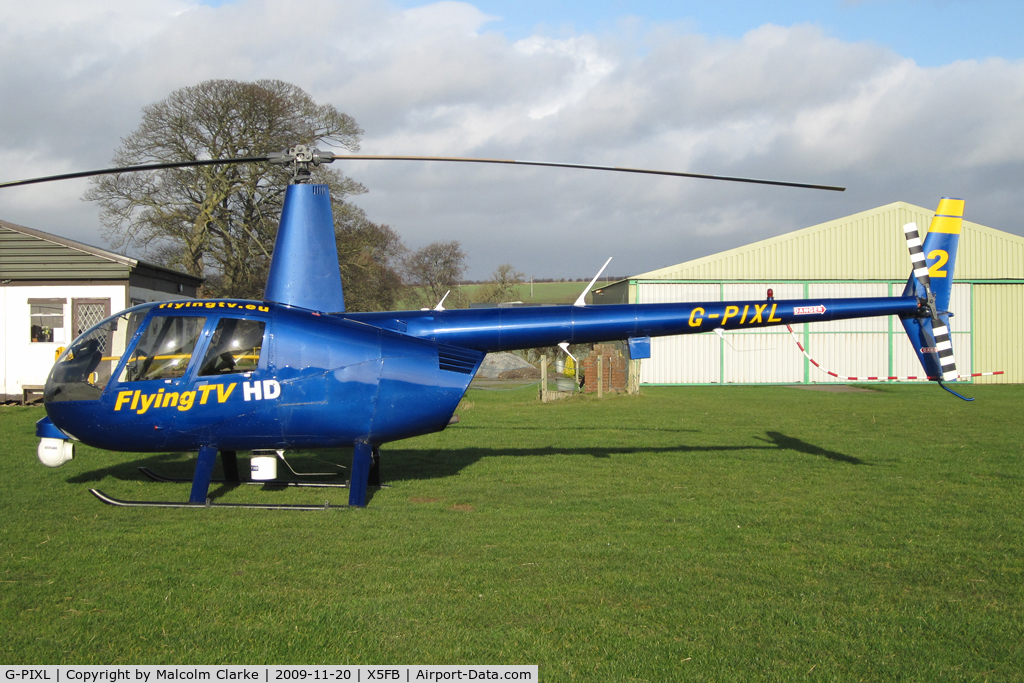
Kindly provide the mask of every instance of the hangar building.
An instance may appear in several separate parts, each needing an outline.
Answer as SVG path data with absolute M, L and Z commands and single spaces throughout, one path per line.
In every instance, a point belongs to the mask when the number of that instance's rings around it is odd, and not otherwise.
M 769 287 L 777 299 L 901 296 L 911 270 L 902 226 L 914 220 L 924 233 L 935 212 L 903 202 L 897 202 L 728 251 L 627 278 L 593 292 L 596 304 L 763 300 Z M 1005 375 L 973 379 L 977 383 L 1024 383 L 1024 238 L 964 220 L 959 246 L 952 299 L 951 333 L 959 374 L 1003 370 Z M 639 373 L 639 383 L 651 385 L 695 384 L 812 383 L 843 382 L 812 366 L 785 327 L 755 330 L 653 338 L 650 359 L 631 362 L 631 374 Z M 923 373 L 898 318 L 884 317 L 793 326 L 796 336 L 821 367 L 845 376 L 919 376 Z

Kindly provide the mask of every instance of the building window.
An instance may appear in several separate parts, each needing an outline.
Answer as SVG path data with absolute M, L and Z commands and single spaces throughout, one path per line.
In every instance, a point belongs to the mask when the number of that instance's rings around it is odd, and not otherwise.
M 64 299 L 31 299 L 28 301 L 30 308 L 30 320 L 31 342 L 54 342 L 61 343 L 65 342 L 64 323 Z

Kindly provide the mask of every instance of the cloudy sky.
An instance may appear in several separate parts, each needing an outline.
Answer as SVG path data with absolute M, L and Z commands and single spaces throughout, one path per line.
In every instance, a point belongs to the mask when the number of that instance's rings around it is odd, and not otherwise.
M 373 220 L 394 226 L 412 249 L 438 239 L 458 239 L 469 256 L 469 277 L 483 279 L 504 261 L 534 277 L 585 277 L 612 255 L 611 273 L 629 276 L 900 200 L 932 208 L 941 196 L 964 197 L 969 220 L 1024 236 L 1019 202 L 1024 176 L 1024 3 L 995 0 L 828 0 L 683 2 L 663 0 L 487 0 L 426 3 L 419 0 L 39 0 L 0 4 L 0 181 L 107 166 L 120 139 L 138 126 L 142 107 L 205 79 L 282 79 L 353 116 L 364 130 L 364 154 L 484 156 L 638 167 L 844 185 L 844 193 L 558 169 L 350 161 L 343 169 L 370 189 L 356 200 Z M 86 180 L 0 191 L 0 218 L 104 247 L 96 206 L 80 200 Z

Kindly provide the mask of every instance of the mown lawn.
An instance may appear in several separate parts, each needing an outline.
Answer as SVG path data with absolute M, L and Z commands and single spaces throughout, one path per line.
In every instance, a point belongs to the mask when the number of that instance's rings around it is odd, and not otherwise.
M 1020 680 L 1024 674 L 1024 386 L 986 386 L 965 389 L 979 400 L 967 405 L 932 386 L 903 386 L 840 394 L 781 387 L 648 388 L 640 395 L 539 404 L 532 389 L 503 392 L 471 390 L 460 410 L 462 423 L 442 433 L 385 446 L 382 476 L 393 486 L 375 492 L 367 508 L 292 512 L 224 509 L 121 509 L 104 506 L 86 492 L 90 486 L 122 498 L 185 500 L 188 485 L 151 483 L 136 471 L 143 464 L 169 474 L 190 474 L 188 454 L 113 454 L 79 446 L 75 460 L 56 471 L 36 461 L 33 427 L 41 408 L 0 408 L 0 454 L 3 464 L 1 659 L 4 663 L 166 663 L 539 664 L 542 680 Z M 344 489 L 275 489 L 215 487 L 217 502 L 344 502 Z M 295 468 L 320 468 L 310 455 L 295 456 Z M 320 454 L 347 465 L 347 452 Z

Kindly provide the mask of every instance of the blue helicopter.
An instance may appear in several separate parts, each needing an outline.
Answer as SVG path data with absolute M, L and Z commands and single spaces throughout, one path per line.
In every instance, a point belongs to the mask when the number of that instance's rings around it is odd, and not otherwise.
M 282 153 L 228 160 L 207 160 L 122 167 L 6 183 L 2 187 L 103 174 L 228 163 L 280 163 L 292 167 L 263 301 L 224 299 L 155 302 L 129 308 L 98 323 L 75 339 L 57 360 L 46 381 L 44 399 L 47 416 L 37 423 L 40 461 L 55 468 L 73 458 L 74 440 L 107 450 L 138 452 L 198 451 L 188 502 L 124 501 L 90 490 L 105 503 L 126 506 L 188 507 L 210 505 L 208 494 L 218 453 L 227 482 L 240 482 L 237 452 L 252 451 L 252 482 L 276 483 L 276 461 L 288 449 L 353 447 L 349 482 L 349 506 L 365 507 L 368 486 L 379 486 L 380 448 L 383 444 L 446 429 L 487 352 L 625 339 L 632 359 L 649 357 L 651 337 L 891 315 L 899 316 L 929 378 L 942 383 L 958 379 L 949 336 L 949 302 L 964 202 L 944 197 L 923 244 L 913 223 L 904 228 L 914 270 L 901 297 L 680 303 L 585 306 L 582 299 L 571 306 L 346 313 L 328 187 L 309 182 L 311 167 L 339 159 L 390 159 L 536 165 L 677 176 L 842 191 L 837 187 L 755 179 L 577 164 L 491 159 L 335 155 L 302 144 Z M 243 507 L 314 509 L 296 505 L 237 505 Z

